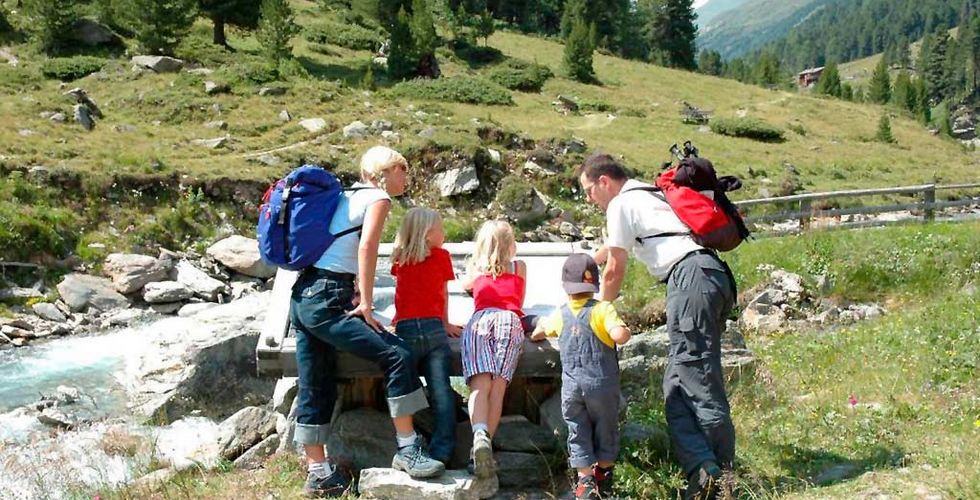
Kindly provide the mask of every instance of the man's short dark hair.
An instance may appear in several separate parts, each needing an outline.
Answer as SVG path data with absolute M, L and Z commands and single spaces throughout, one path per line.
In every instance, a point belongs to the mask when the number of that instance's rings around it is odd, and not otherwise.
M 585 160 L 578 170 L 577 175 L 580 176 L 584 174 L 590 181 L 594 182 L 600 177 L 604 175 L 614 180 L 621 181 L 627 180 L 628 176 L 624 168 L 611 155 L 603 153 L 594 153 Z

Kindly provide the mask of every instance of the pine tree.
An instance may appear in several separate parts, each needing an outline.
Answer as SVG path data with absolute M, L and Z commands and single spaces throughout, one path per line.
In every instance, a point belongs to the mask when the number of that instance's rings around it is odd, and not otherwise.
M 868 100 L 873 103 L 882 104 L 888 103 L 891 97 L 891 85 L 886 62 L 883 57 L 877 65 L 872 75 L 871 80 L 869 85 Z
M 409 19 L 403 7 L 394 19 L 390 31 L 391 39 L 388 61 L 388 74 L 395 79 L 404 79 L 414 77 L 417 67 L 417 60 L 414 56 L 415 51 L 412 34 L 409 25 Z
M 701 51 L 698 60 L 698 70 L 705 74 L 717 76 L 721 76 L 723 68 L 723 62 L 720 53 L 714 50 L 706 49 Z
M 904 70 L 900 70 L 895 79 L 891 95 L 891 100 L 894 105 L 901 109 L 912 111 L 914 110 L 914 91 L 911 80 L 908 73 Z
M 364 90 L 368 90 L 372 91 L 376 89 L 376 85 L 373 70 L 373 64 L 369 62 L 367 69 L 363 77 L 361 82 L 361 86 Z
M 914 81 L 915 99 L 915 107 L 914 111 L 922 124 L 927 126 L 931 121 L 931 107 L 928 90 L 928 86 L 923 78 L 918 78 Z
M 569 77 L 582 82 L 595 82 L 595 76 L 593 68 L 593 57 L 594 45 L 593 38 L 594 28 L 587 27 L 584 19 L 579 18 L 574 20 L 572 29 L 565 43 L 563 62 L 564 67 Z
M 413 0 L 412 7 L 412 14 L 409 25 L 415 51 L 415 55 L 418 60 L 434 55 L 437 42 L 437 37 L 432 16 L 427 4 L 426 0 Z
M 460 2 L 459 6 L 452 15 L 450 29 L 454 42 L 461 41 L 466 39 L 466 29 L 470 22 L 470 17 L 465 8 L 465 3 Z
M 843 83 L 841 87 L 842 92 L 841 93 L 841 97 L 845 100 L 850 101 L 854 101 L 854 94 L 852 86 L 848 83 Z
M 488 39 L 495 31 L 495 27 L 494 20 L 489 11 L 485 10 L 479 17 L 477 20 L 476 31 L 477 38 L 483 38 L 485 47 L 488 43 Z
M 12 26 L 7 19 L 6 13 L 2 6 L 0 6 L 0 35 L 4 35 L 12 32 L 13 30 Z
M 911 65 L 911 57 L 910 48 L 907 38 L 902 37 L 899 42 L 897 47 L 896 64 L 901 68 L 906 69 L 910 69 Z
M 567 40 L 570 35 L 576 20 L 580 19 L 584 20 L 589 19 L 594 19 L 590 10 L 588 0 L 566 0 L 565 3 L 561 20 L 561 35 L 563 39 Z
M 697 34 L 696 17 L 692 5 L 692 0 L 663 0 L 663 6 L 656 10 L 646 29 L 646 34 L 656 61 L 665 66 L 692 70 L 696 68 L 695 58 L 696 54 L 695 39 Z
M 915 65 L 915 70 L 920 78 L 925 78 L 930 56 L 933 50 L 934 40 L 931 34 L 927 34 L 922 39 L 917 59 Z
M 78 16 L 74 1 L 68 0 L 28 0 L 24 6 L 27 15 L 31 21 L 31 37 L 40 47 L 45 52 L 52 54 L 64 47 L 67 42 L 67 35 Z
M 947 70 L 947 53 L 949 45 L 949 34 L 944 30 L 939 30 L 933 37 L 933 43 L 930 52 L 925 56 L 927 61 L 924 70 L 924 77 L 928 88 L 930 101 L 939 102 L 951 96 L 951 87 Z
M 123 14 L 129 27 L 134 34 L 141 47 L 149 53 L 170 55 L 175 47 L 190 29 L 196 16 L 196 0 L 130 0 L 124 7 L 128 7 Z
M 262 0 L 198 0 L 198 7 L 201 13 L 210 18 L 213 24 L 213 43 L 227 47 L 227 41 L 224 28 L 228 24 L 242 28 L 253 29 L 258 27 Z
M 771 52 L 763 52 L 757 61 L 754 73 L 755 82 L 760 85 L 767 86 L 779 86 L 783 80 L 782 72 L 779 61 Z
M 295 22 L 293 12 L 288 0 L 262 0 L 261 7 L 261 15 L 256 36 L 261 46 L 265 57 L 278 68 L 281 61 L 292 57 L 290 38 L 299 32 L 299 28 Z
M 842 94 L 841 82 L 838 69 L 838 65 L 834 62 L 830 62 L 824 69 L 817 83 L 815 91 L 819 94 L 841 98 Z
M 886 113 L 879 121 L 877 131 L 875 137 L 875 141 L 892 144 L 896 142 L 891 129 L 889 117 Z

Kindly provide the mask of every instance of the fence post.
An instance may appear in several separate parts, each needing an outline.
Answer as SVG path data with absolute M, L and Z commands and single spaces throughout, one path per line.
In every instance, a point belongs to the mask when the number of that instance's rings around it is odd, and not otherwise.
M 936 190 L 934 183 L 926 186 L 923 192 L 924 212 L 924 217 L 926 221 L 933 221 L 935 217 L 935 212 L 934 205 L 936 200 L 935 195 Z
M 811 200 L 807 199 L 802 199 L 799 204 L 800 216 L 800 228 L 802 232 L 808 229 L 810 225 L 811 209 Z

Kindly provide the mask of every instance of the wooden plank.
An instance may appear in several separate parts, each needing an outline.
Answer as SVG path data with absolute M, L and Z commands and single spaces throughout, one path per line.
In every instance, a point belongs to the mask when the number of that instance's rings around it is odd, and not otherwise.
M 942 190 L 965 189 L 980 188 L 980 183 L 965 183 L 961 184 L 936 185 L 935 188 L 937 190 Z
M 261 331 L 259 344 L 260 348 L 275 348 L 281 345 L 288 332 L 289 324 L 289 314 L 291 290 L 298 276 L 297 272 L 286 270 L 279 268 L 276 275 L 272 292 Z
M 874 206 L 868 207 L 855 207 L 849 208 L 820 210 L 807 212 L 806 214 L 813 218 L 818 217 L 831 217 L 844 215 L 865 214 L 876 214 L 892 212 L 903 210 L 911 210 L 924 208 L 922 202 L 913 202 L 900 204 Z M 804 218 L 804 213 L 800 211 L 792 211 L 745 218 L 746 222 L 752 223 L 776 221 L 784 221 Z
M 803 200 L 818 200 L 837 197 L 869 196 L 874 195 L 896 194 L 919 193 L 928 187 L 934 185 L 920 185 L 916 186 L 912 186 L 888 188 L 867 189 L 814 193 L 809 193 L 779 197 L 774 197 L 750 200 L 746 200 L 735 202 L 738 207 L 743 207 L 766 204 L 797 202 Z

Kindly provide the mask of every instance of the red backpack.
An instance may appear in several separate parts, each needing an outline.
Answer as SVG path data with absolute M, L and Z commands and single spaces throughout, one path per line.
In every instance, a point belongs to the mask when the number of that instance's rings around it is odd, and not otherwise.
M 640 242 L 649 238 L 690 234 L 696 243 L 707 248 L 723 251 L 731 251 L 749 236 L 749 232 L 736 208 L 726 196 L 724 191 L 736 189 L 741 185 L 739 181 L 731 177 L 718 179 L 710 162 L 700 158 L 684 159 L 681 164 L 662 173 L 655 182 L 656 187 L 630 189 L 647 191 L 668 204 L 676 215 L 692 231 L 688 233 L 664 233 L 637 238 Z M 700 191 L 713 191 L 714 198 L 705 195 Z

